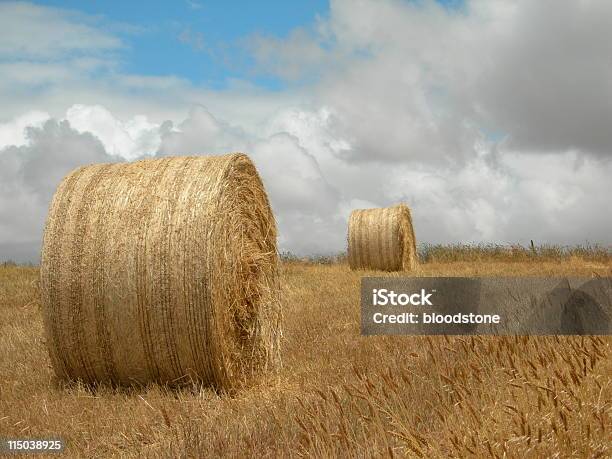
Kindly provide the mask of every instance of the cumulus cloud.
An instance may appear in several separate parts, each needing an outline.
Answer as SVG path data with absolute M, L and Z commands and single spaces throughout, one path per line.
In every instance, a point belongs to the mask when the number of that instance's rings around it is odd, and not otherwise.
M 292 35 L 288 40 L 259 38 L 256 42 L 262 69 L 285 78 L 308 78 L 314 67 L 322 74 L 317 90 L 318 100 L 337 109 L 343 115 L 340 119 L 355 147 L 353 159 L 428 160 L 444 157 L 459 158 L 468 150 L 479 130 L 501 133 L 514 148 L 536 152 L 577 150 L 609 157 L 612 131 L 606 128 L 612 120 L 612 61 L 608 58 L 612 53 L 612 4 L 605 2 L 541 1 L 468 1 L 462 11 L 448 10 L 433 2 L 368 1 L 332 1 L 329 18 L 319 22 L 311 31 Z
M 36 127 L 40 127 L 51 117 L 48 113 L 41 111 L 32 111 L 23 114 L 8 122 L 4 123 L 0 123 L 0 149 L 7 146 L 20 146 L 25 145 L 28 141 L 26 133 L 27 128 Z
M 300 144 L 300 140 L 289 132 L 276 131 L 268 135 L 256 136 L 216 118 L 203 106 L 194 106 L 183 121 L 176 123 L 169 121 L 157 126 L 147 124 L 145 131 L 157 140 L 149 150 L 142 150 L 139 157 L 148 156 L 219 154 L 235 151 L 247 151 L 255 162 L 268 192 L 279 226 L 281 250 L 291 250 L 298 253 L 327 253 L 335 251 L 343 244 L 346 215 L 340 214 L 341 193 L 327 181 L 316 158 Z M 107 110 L 99 106 L 75 106 L 68 110 L 66 120 L 48 120 L 41 128 L 26 128 L 26 139 L 21 146 L 8 146 L 0 151 L 0 176 L 4 198 L 0 203 L 0 220 L 6 223 L 0 227 L 0 257 L 37 260 L 44 219 L 53 191 L 64 175 L 77 166 L 94 163 L 132 160 L 135 151 L 125 126 Z M 297 112 L 298 118 L 305 119 L 304 115 Z
M 348 148 L 322 159 L 325 171 L 349 198 L 365 199 L 380 206 L 402 198 L 413 205 L 417 223 L 427 241 L 488 241 L 509 242 L 535 240 L 559 243 L 594 241 L 610 243 L 611 205 L 603 196 L 609 196 L 612 186 L 601 174 L 611 172 L 612 132 L 611 78 L 612 6 L 607 2 L 468 1 L 460 11 L 445 9 L 434 2 L 360 1 L 333 0 L 329 17 L 284 39 L 259 38 L 255 43 L 262 70 L 293 82 L 321 74 L 313 90 L 315 105 L 332 107 L 328 133 Z M 332 157 L 344 160 L 344 168 L 335 167 Z M 317 138 L 326 138 L 326 132 L 318 132 Z M 592 182 L 584 181 L 592 173 Z
M 271 203 L 276 215 L 280 234 L 279 241 L 281 248 L 299 253 L 327 253 L 335 251 L 343 245 L 344 234 L 343 221 L 338 218 L 339 204 L 343 195 L 331 184 L 326 179 L 315 157 L 300 145 L 298 139 L 290 134 L 281 132 L 254 144 L 252 150 L 252 156 L 259 170 L 270 197 Z
M 82 134 L 72 129 L 67 121 L 48 120 L 43 126 L 29 128 L 26 133 L 27 141 L 24 145 L 6 147 L 0 151 L 0 259 L 12 259 L 20 261 L 38 261 L 43 227 L 49 203 L 54 192 L 61 179 L 71 170 L 78 166 L 93 163 L 117 161 L 106 153 L 103 144 L 90 133 Z
M 158 124 L 149 122 L 145 115 L 137 115 L 125 122 L 117 119 L 104 107 L 98 105 L 88 106 L 78 104 L 69 108 L 66 114 L 66 118 L 74 129 L 82 133 L 90 132 L 96 136 L 103 144 L 107 153 L 114 156 L 119 156 L 127 160 L 132 160 L 140 157 L 154 154 L 160 146 L 161 141 Z
M 161 141 L 158 154 L 167 156 L 172 155 L 183 155 L 216 154 L 234 151 L 247 151 L 247 135 L 241 128 L 233 126 L 216 118 L 203 105 L 192 106 L 188 117 L 176 126 L 170 121 L 164 124 Z
M 300 143 L 300 139 L 291 133 L 280 129 L 272 123 L 270 127 L 262 131 L 261 135 L 256 135 L 218 119 L 203 106 L 194 106 L 185 120 L 175 125 L 169 121 L 162 128 L 162 141 L 157 155 L 220 154 L 230 152 L 248 152 L 258 168 L 277 218 L 280 236 L 279 241 L 282 248 L 300 253 L 316 252 L 325 253 L 337 250 L 343 237 L 342 223 L 337 217 L 341 195 L 326 179 L 315 156 Z M 302 117 L 301 112 L 296 112 L 298 118 Z
M 464 242 L 529 243 L 530 238 L 541 243 L 572 244 L 591 242 L 610 244 L 609 229 L 612 225 L 609 197 L 612 187 L 604 177 L 612 172 L 612 163 L 588 156 L 577 161 L 582 155 L 577 153 L 532 155 L 520 152 L 507 152 L 497 165 L 488 161 L 489 151 L 486 156 L 476 157 L 462 167 L 441 170 L 424 165 L 417 167 L 402 166 L 394 170 L 387 184 L 387 196 L 410 203 L 413 209 L 418 238 L 435 242 Z
M 344 250 L 347 218 L 352 209 L 387 205 L 403 200 L 412 207 L 419 240 L 433 242 L 466 241 L 525 242 L 531 239 L 557 243 L 608 242 L 611 220 L 608 203 L 611 187 L 607 178 L 612 172 L 612 163 L 578 153 L 537 155 L 509 150 L 501 156 L 492 143 L 482 142 L 474 147 L 473 158 L 463 163 L 442 167 L 434 162 L 373 163 L 367 167 L 347 161 L 342 155 L 350 145 L 325 130 L 327 114 L 296 109 L 278 113 L 259 137 L 218 119 L 202 106 L 193 108 L 185 120 L 175 124 L 169 121 L 158 127 L 159 147 L 154 153 L 159 156 L 181 154 L 221 154 L 230 151 L 247 151 L 257 165 L 269 195 L 278 222 L 280 248 L 300 254 L 329 253 Z M 112 137 L 108 148 L 94 133 L 76 131 L 68 121 L 50 120 L 43 127 L 27 129 L 27 143 L 0 150 L 2 188 L 0 246 L 5 257 L 36 256 L 46 208 L 55 187 L 66 172 L 82 164 L 132 159 L 109 153 L 119 149 L 111 142 L 122 137 Z M 94 115 L 97 110 L 81 110 Z
M 249 153 L 261 173 L 279 224 L 281 249 L 303 254 L 336 252 L 345 249 L 346 222 L 351 209 L 389 205 L 403 200 L 412 207 L 417 239 L 426 242 L 546 242 L 564 244 L 591 242 L 610 244 L 612 177 L 612 78 L 612 5 L 607 2 L 471 0 L 460 11 L 443 8 L 433 1 L 413 2 L 394 0 L 332 0 L 329 16 L 281 38 L 257 37 L 250 41 L 260 71 L 285 79 L 289 88 L 273 93 L 238 84 L 224 91 L 208 91 L 176 78 L 129 75 L 114 72 L 105 79 L 92 78 L 95 61 L 81 62 L 76 79 L 48 66 L 44 95 L 22 108 L 20 91 L 9 91 L 0 84 L 0 96 L 8 102 L 0 110 L 0 186 L 0 257 L 40 238 L 47 202 L 55 185 L 69 168 L 92 162 L 130 160 L 146 156 L 213 154 L 241 151 Z M 102 41 L 91 49 L 114 49 L 115 43 Z

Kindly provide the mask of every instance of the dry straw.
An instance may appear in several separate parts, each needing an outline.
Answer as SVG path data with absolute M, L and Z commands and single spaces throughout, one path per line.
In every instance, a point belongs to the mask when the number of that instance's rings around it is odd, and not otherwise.
M 349 221 L 348 240 L 348 253 L 349 265 L 352 270 L 363 269 L 392 271 L 411 270 L 415 268 L 417 263 L 416 244 L 410 212 L 406 205 L 401 204 L 396 206 L 385 208 L 354 210 L 351 214 Z
M 223 389 L 231 389 L 246 384 L 279 362 L 280 311 L 275 221 L 261 180 L 253 164 L 245 154 L 233 154 L 222 156 L 179 157 L 139 161 L 132 163 L 91 165 L 71 172 L 59 185 L 51 205 L 44 237 L 41 268 L 41 289 L 48 348 L 57 376 L 83 381 L 128 384 L 154 381 L 173 385 L 195 381 Z

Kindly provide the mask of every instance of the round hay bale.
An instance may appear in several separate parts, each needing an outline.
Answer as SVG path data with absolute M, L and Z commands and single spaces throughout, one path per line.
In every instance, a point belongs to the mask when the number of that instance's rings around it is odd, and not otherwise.
M 409 209 L 406 205 L 400 204 L 393 207 L 355 210 L 350 214 L 348 234 L 348 255 L 349 265 L 352 270 L 362 269 L 392 271 L 411 270 L 416 268 L 417 263 L 416 244 L 412 221 Z
M 44 236 L 40 274 L 45 331 L 52 364 L 58 377 L 81 380 L 86 383 L 107 382 L 121 385 L 154 382 L 176 385 L 195 381 L 223 389 L 232 389 L 252 382 L 255 377 L 279 363 L 280 311 L 276 226 L 263 185 L 253 163 L 244 153 L 220 156 L 177 157 L 125 163 L 92 165 L 73 170 L 59 185 L 51 204 Z

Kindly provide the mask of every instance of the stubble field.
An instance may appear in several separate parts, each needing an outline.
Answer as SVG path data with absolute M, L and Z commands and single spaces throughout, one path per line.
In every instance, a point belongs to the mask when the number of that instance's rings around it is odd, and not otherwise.
M 379 273 L 352 273 L 344 262 L 316 263 L 296 260 L 283 262 L 284 314 L 283 367 L 279 374 L 233 396 L 218 394 L 202 386 L 171 390 L 155 386 L 126 389 L 92 388 L 57 382 L 45 349 L 37 284 L 37 267 L 0 266 L 0 438 L 61 438 L 67 443 L 67 455 L 85 457 L 298 457 L 393 457 L 610 457 L 612 453 L 612 338 L 604 337 L 362 337 L 359 333 L 359 277 Z M 462 253 L 458 256 L 432 252 L 414 276 L 612 276 L 612 261 L 609 256 L 526 257 L 503 254 Z

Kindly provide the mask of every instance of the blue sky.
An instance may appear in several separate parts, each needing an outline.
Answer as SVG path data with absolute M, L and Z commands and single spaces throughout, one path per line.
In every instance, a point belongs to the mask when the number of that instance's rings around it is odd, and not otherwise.
M 312 27 L 318 18 L 326 18 L 330 12 L 328 0 L 283 1 L 279 0 L 253 1 L 208 1 L 204 0 L 156 1 L 145 2 L 108 0 L 104 1 L 52 0 L 37 2 L 37 4 L 57 7 L 96 16 L 103 28 L 110 28 L 121 36 L 127 47 L 121 54 L 122 71 L 135 74 L 162 76 L 173 75 L 188 79 L 195 84 L 214 89 L 223 89 L 234 79 L 246 80 L 255 85 L 270 90 L 277 90 L 285 88 L 285 82 L 277 78 L 254 71 L 253 59 L 249 52 L 249 41 L 255 36 L 284 37 L 297 27 Z M 439 4 L 458 10 L 463 4 L 463 0 L 438 0 Z
M 129 47 L 122 55 L 124 62 L 124 71 L 148 75 L 176 75 L 213 89 L 221 89 L 233 78 L 249 79 L 255 84 L 274 90 L 280 83 L 276 80 L 252 73 L 250 60 L 245 50 L 248 45 L 248 38 L 256 34 L 281 37 L 296 27 L 309 25 L 315 21 L 317 15 L 326 15 L 328 11 L 328 2 L 324 0 L 311 0 L 298 2 L 276 1 L 255 2 L 251 1 L 207 1 L 203 0 L 181 1 L 151 1 L 146 3 L 126 1 L 87 1 L 64 0 L 60 1 L 43 1 L 38 4 L 71 9 L 93 15 L 100 15 L 100 21 L 120 30 L 126 24 L 122 37 Z

